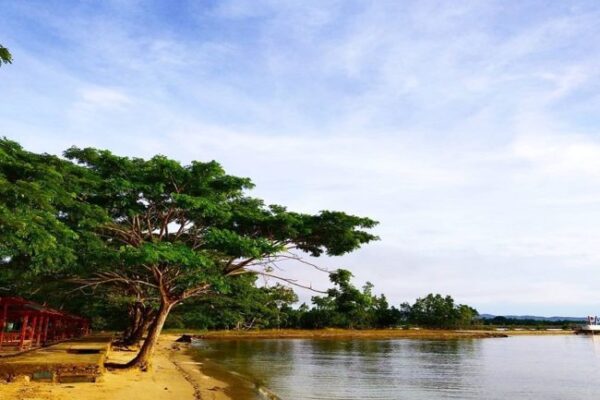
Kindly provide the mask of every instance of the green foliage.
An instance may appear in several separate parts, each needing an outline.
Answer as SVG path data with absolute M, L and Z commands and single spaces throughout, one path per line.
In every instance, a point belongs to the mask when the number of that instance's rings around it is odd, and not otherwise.
M 476 310 L 466 305 L 456 305 L 452 297 L 448 296 L 443 297 L 439 294 L 430 294 L 425 297 L 417 299 L 412 306 L 406 303 L 401 306 L 402 310 L 407 316 L 409 322 L 423 327 L 436 328 L 463 328 L 471 326 L 474 320 L 478 315 Z
M 330 274 L 330 280 L 335 286 L 327 291 L 327 296 L 316 296 L 312 298 L 313 308 L 300 313 L 297 318 L 299 327 L 308 328 L 317 328 L 336 327 L 356 329 L 375 328 L 395 326 L 401 323 L 400 313 L 395 307 L 390 308 L 384 295 L 376 296 L 372 294 L 373 285 L 367 282 L 361 291 L 349 282 L 352 277 L 351 272 L 342 269 Z
M 320 328 L 335 327 L 360 329 L 394 327 L 406 324 L 413 324 L 421 327 L 450 329 L 465 328 L 471 326 L 478 315 L 476 310 L 466 305 L 456 305 L 451 297 L 431 294 L 418 300 L 412 305 L 404 303 L 398 308 L 390 306 L 385 295 L 376 296 L 371 293 L 373 286 L 368 282 L 361 291 L 354 287 L 349 281 L 351 276 L 350 272 L 341 270 L 331 276 L 331 281 L 337 286 L 328 291 L 327 297 L 313 297 L 314 308 L 305 307 L 298 310 L 296 327 L 309 328 Z
M 481 325 L 489 328 L 496 327 L 530 329 L 537 326 L 542 326 L 545 328 L 551 328 L 572 329 L 581 322 L 570 319 L 562 320 L 558 319 L 542 320 L 535 318 L 512 317 L 498 316 L 491 318 L 483 318 L 479 321 Z
M 91 178 L 85 170 L 57 157 L 44 154 L 39 155 L 25 151 L 15 142 L 2 138 L 0 143 L 0 263 L 6 264 L 0 271 L 0 282 L 13 283 L 20 283 L 37 275 L 63 273 L 76 265 L 77 257 L 84 246 L 93 247 L 96 237 L 89 231 L 105 220 L 103 211 L 85 202 Z
M 285 249 L 283 245 L 266 238 L 256 237 L 241 235 L 233 231 L 227 229 L 209 228 L 205 234 L 204 239 L 207 247 L 224 254 L 234 257 L 240 258 L 244 257 L 249 258 L 259 258 L 264 255 L 275 254 Z
M 305 252 L 313 256 L 346 254 L 377 238 L 367 231 L 377 223 L 372 220 L 335 211 L 324 211 L 313 215 L 289 211 L 283 206 L 265 205 L 263 201 L 246 195 L 253 185 L 249 179 L 227 175 L 218 162 L 192 162 L 188 166 L 159 155 L 148 159 L 121 157 L 104 150 L 71 147 L 64 154 L 65 158 L 27 152 L 14 142 L 2 138 L 0 142 L 0 259 L 4 265 L 0 272 L 1 288 L 20 295 L 43 293 L 55 303 L 65 304 L 64 293 L 78 293 L 77 301 L 66 302 L 92 317 L 97 327 L 122 326 L 123 315 L 132 317 L 132 327 L 140 316 L 154 321 L 150 326 L 149 337 L 156 338 L 167 315 L 173 307 L 189 299 L 198 298 L 198 307 L 221 309 L 218 319 L 211 320 L 196 312 L 175 315 L 171 323 L 190 323 L 214 326 L 284 326 L 296 315 L 290 304 L 296 300 L 293 291 L 280 285 L 268 288 L 255 288 L 253 274 L 271 272 L 271 263 L 293 251 Z M 154 344 L 153 339 L 145 341 L 141 364 L 147 362 L 148 347 Z M 116 321 L 110 314 L 121 315 Z
M 4 64 L 11 64 L 13 59 L 11 54 L 8 49 L 0 45 L 0 68 L 4 62 Z
M 418 300 L 412 305 L 406 303 L 402 304 L 400 309 L 390 305 L 385 295 L 373 295 L 373 284 L 367 283 L 360 291 L 350 281 L 352 274 L 346 270 L 339 270 L 329 276 L 334 287 L 328 290 L 326 296 L 313 296 L 311 308 L 306 303 L 295 309 L 291 307 L 298 299 L 290 288 L 278 285 L 269 287 L 255 287 L 255 277 L 247 276 L 236 281 L 233 289 L 229 295 L 203 298 L 187 304 L 177 310 L 169 323 L 170 327 L 205 329 L 293 328 L 313 329 L 334 328 L 364 329 L 398 327 L 410 324 L 425 328 L 450 329 L 466 328 L 472 326 L 478 314 L 476 310 L 466 305 L 456 305 L 451 297 L 431 294 Z
M 81 149 L 73 147 L 65 152 L 66 157 L 76 161 L 96 178 L 93 194 L 86 201 L 108 211 L 111 221 L 103 227 L 102 233 L 108 251 L 117 254 L 117 260 L 102 267 L 107 272 L 117 273 L 124 278 L 153 284 L 171 302 L 176 303 L 192 296 L 206 294 L 210 291 L 225 292 L 231 283 L 229 278 L 245 271 L 247 266 L 264 265 L 264 261 L 278 257 L 291 248 L 303 250 L 315 256 L 323 254 L 336 255 L 347 253 L 376 238 L 362 229 L 374 227 L 374 221 L 337 212 L 324 211 L 317 215 L 293 213 L 280 206 L 265 206 L 261 200 L 245 196 L 245 191 L 254 186 L 249 179 L 227 175 L 218 163 L 213 161 L 205 163 L 194 162 L 186 166 L 162 156 L 156 156 L 148 160 L 115 156 L 108 151 L 87 148 Z
M 170 316 L 166 326 L 171 328 L 222 329 L 278 328 L 290 326 L 296 311 L 290 306 L 297 301 L 297 296 L 292 289 L 278 284 L 270 287 L 256 287 L 256 275 L 246 274 L 233 281 L 231 290 L 227 295 L 217 296 L 209 296 L 192 300 L 175 309 Z

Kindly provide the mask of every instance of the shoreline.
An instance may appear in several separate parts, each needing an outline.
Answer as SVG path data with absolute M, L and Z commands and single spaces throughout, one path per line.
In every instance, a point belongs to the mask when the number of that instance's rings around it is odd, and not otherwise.
M 170 347 L 168 357 L 172 363 L 194 389 L 194 400 L 233 400 L 239 398 L 237 395 L 241 390 L 246 398 L 251 392 L 253 388 L 246 382 L 229 371 L 206 359 L 197 360 L 191 353 L 192 349 L 191 344 L 185 343 L 180 343 L 174 342 L 180 335 L 166 334 L 161 336 L 162 340 L 165 335 Z
M 529 335 L 566 335 L 575 334 L 571 331 L 543 331 L 511 330 L 501 331 L 467 330 L 401 329 L 384 329 L 362 330 L 335 329 L 305 330 L 285 329 L 279 330 L 270 330 L 238 331 L 228 330 L 213 331 L 197 330 L 169 330 L 167 334 L 176 335 L 186 334 L 200 339 L 211 340 L 275 339 L 312 339 L 335 340 L 356 339 L 373 340 L 382 339 L 448 340 L 499 338 L 514 336 Z

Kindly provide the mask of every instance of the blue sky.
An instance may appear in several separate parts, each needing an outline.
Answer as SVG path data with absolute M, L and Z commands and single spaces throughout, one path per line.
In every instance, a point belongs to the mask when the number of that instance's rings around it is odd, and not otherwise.
M 253 194 L 300 211 L 338 209 L 379 219 L 381 241 L 344 258 L 320 260 L 324 266 L 351 268 L 359 284 L 369 279 L 396 304 L 432 292 L 448 293 L 483 312 L 555 315 L 586 315 L 600 311 L 600 114 L 600 6 L 597 2 L 389 1 L 104 1 L 0 1 L 0 42 L 12 51 L 15 64 L 0 68 L 0 134 L 18 141 L 30 150 L 58 154 L 71 145 L 102 147 L 123 155 L 148 156 L 161 153 L 182 161 L 217 159 L 232 174 L 251 177 L 258 186 Z M 326 276 L 289 266 L 286 273 L 326 288 Z

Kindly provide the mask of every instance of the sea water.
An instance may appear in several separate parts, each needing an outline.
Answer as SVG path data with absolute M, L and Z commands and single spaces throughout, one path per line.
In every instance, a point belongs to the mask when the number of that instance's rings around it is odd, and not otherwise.
M 325 340 L 291 339 L 255 340 L 203 340 L 194 351 L 197 358 L 206 362 L 205 373 L 218 375 L 223 380 L 232 379 L 232 395 L 238 400 L 262 398 L 256 394 L 256 387 L 267 387 L 285 400 L 320 399 L 342 400 L 363 399 L 396 400 L 452 399 L 503 400 L 533 399 L 556 400 L 600 398 L 600 337 L 568 335 L 550 336 L 521 336 L 505 338 L 454 340 Z

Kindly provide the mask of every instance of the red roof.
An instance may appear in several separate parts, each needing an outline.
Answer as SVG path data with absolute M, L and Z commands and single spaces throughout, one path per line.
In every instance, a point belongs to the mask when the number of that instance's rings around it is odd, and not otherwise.
M 9 314 L 34 313 L 57 316 L 74 320 L 84 320 L 86 319 L 69 313 L 57 310 L 38 303 L 26 300 L 20 297 L 0 297 L 0 306 L 8 305 L 12 306 Z

